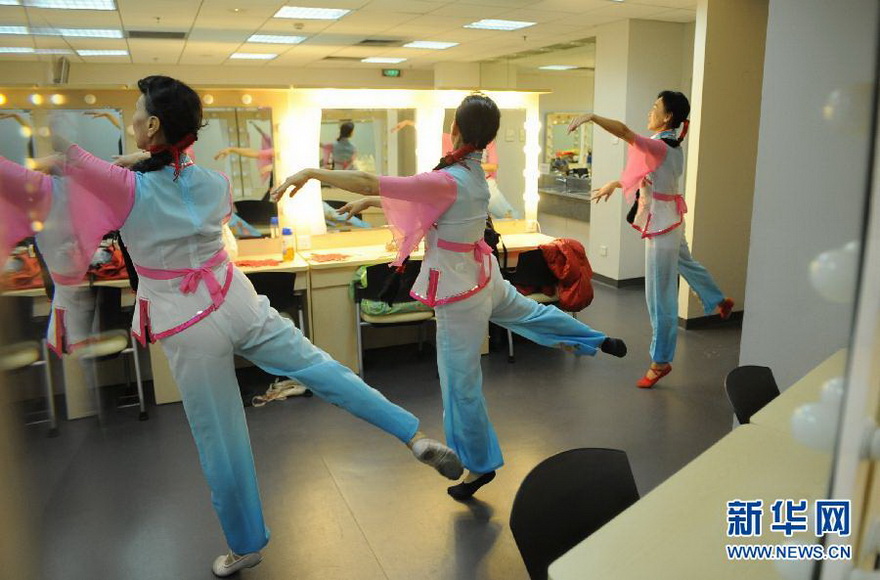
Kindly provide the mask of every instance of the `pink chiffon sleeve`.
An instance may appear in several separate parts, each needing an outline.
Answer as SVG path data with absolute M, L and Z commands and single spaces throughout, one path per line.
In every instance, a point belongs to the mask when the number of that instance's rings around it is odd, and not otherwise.
M 392 265 L 400 266 L 406 257 L 414 251 L 427 232 L 439 218 L 454 203 L 457 193 L 457 186 L 453 177 L 444 171 L 432 171 L 409 177 L 379 177 L 382 206 L 398 247 L 398 254 Z
M 119 229 L 124 223 L 133 207 L 135 194 L 135 173 L 127 169 L 114 165 L 95 157 L 74 144 L 67 150 L 67 162 L 64 169 L 68 196 L 68 217 L 75 246 L 68 251 L 68 263 L 64 274 L 52 272 L 58 282 L 71 284 L 79 282 L 87 271 L 92 258 L 104 235 L 111 231 Z
M 635 194 L 645 176 L 659 167 L 665 159 L 669 147 L 661 140 L 647 138 L 637 134 L 633 143 L 629 146 L 627 162 L 619 180 L 627 203 L 632 204 L 635 200 Z
M 0 156 L 0 258 L 5 259 L 15 244 L 23 239 L 34 235 L 33 223 L 45 221 L 51 207 L 53 181 L 51 177 L 28 169 Z

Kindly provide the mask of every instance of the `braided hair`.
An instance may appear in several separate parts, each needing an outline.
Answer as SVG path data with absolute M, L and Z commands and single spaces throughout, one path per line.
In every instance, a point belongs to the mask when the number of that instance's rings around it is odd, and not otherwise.
M 134 164 L 131 169 L 138 172 L 149 172 L 161 169 L 168 165 L 174 165 L 176 178 L 180 171 L 179 155 L 197 139 L 198 131 L 204 126 L 201 100 L 196 92 L 182 81 L 165 76 L 156 75 L 146 77 L 138 81 L 138 88 L 144 96 L 145 109 L 149 114 L 158 118 L 167 144 L 150 148 L 151 157 Z
M 482 93 L 475 93 L 464 98 L 455 113 L 455 122 L 461 135 L 462 146 L 455 150 L 446 154 L 434 168 L 434 170 L 442 169 L 460 161 L 471 152 L 478 150 L 482 150 L 495 139 L 500 125 L 500 111 L 492 99 Z

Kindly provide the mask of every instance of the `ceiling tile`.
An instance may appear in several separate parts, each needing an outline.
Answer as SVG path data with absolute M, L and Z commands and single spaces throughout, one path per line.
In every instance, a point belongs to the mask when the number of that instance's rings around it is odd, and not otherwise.
M 27 15 L 25 9 L 21 7 L 11 6 L 0 7 L 0 24 L 5 25 L 27 25 L 28 23 Z

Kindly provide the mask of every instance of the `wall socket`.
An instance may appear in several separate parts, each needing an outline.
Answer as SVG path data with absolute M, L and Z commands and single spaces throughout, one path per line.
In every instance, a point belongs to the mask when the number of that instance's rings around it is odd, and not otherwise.
M 606 245 L 600 245 L 599 248 L 599 252 L 600 256 L 605 257 L 608 255 L 608 249 Z

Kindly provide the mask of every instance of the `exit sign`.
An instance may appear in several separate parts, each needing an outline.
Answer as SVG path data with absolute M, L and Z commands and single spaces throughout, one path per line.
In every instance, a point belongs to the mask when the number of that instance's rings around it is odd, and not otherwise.
M 401 75 L 401 70 L 399 69 L 382 69 L 382 76 L 387 77 L 400 77 Z

